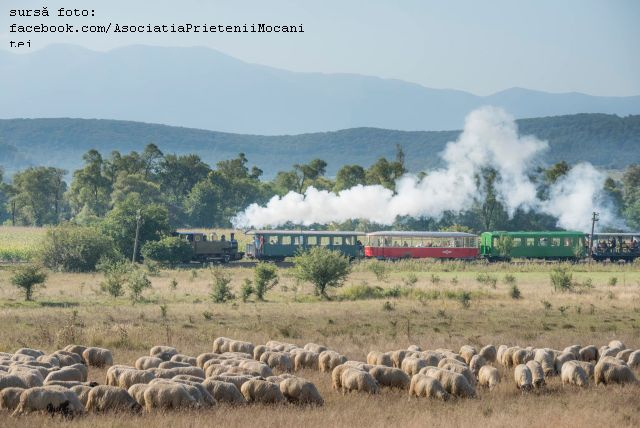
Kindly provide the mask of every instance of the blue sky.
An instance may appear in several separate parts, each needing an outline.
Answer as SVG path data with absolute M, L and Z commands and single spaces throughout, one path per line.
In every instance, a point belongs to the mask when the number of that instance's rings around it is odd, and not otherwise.
M 8 49 L 9 40 L 31 39 L 35 49 L 54 43 L 73 43 L 97 50 L 106 50 L 130 44 L 145 44 L 167 46 L 207 46 L 246 61 L 297 71 L 346 72 L 407 80 L 430 87 L 460 89 L 480 95 L 485 95 L 515 86 L 552 92 L 582 92 L 595 95 L 640 95 L 640 0 L 568 0 L 558 1 L 454 0 L 450 1 L 388 0 L 147 0 L 3 0 L 0 12 L 0 49 Z M 21 36 L 7 33 L 9 23 L 27 24 L 54 23 L 58 18 L 9 18 L 8 10 L 15 8 L 41 7 L 44 3 L 51 13 L 63 6 L 70 9 L 76 7 L 96 9 L 96 17 L 89 19 L 62 19 L 58 21 L 81 25 L 86 23 L 155 24 L 185 23 L 223 25 L 260 23 L 275 24 L 303 24 L 305 34 L 192 34 L 66 35 L 54 34 Z

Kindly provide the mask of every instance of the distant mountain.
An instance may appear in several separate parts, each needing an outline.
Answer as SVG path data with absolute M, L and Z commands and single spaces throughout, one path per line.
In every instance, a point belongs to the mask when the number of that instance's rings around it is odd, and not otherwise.
M 577 93 L 553 94 L 516 88 L 483 97 L 460 91 L 435 89 L 403 81 L 348 74 L 298 73 L 247 63 L 208 48 L 192 48 L 132 46 L 105 52 L 96 52 L 69 45 L 54 45 L 28 54 L 16 54 L 0 50 L 0 95 L 0 118 L 32 117 L 70 117 L 132 120 L 248 134 L 278 135 L 366 127 L 407 130 L 441 130 L 462 128 L 464 116 L 477 107 L 488 104 L 503 107 L 517 118 L 586 113 L 604 113 L 621 115 L 640 114 L 640 97 L 597 97 Z
M 14 119 L 0 121 L 0 165 L 9 172 L 30 165 L 50 165 L 72 170 L 80 166 L 82 154 L 94 147 L 107 156 L 113 150 L 124 152 L 143 149 L 146 144 L 155 143 L 166 153 L 197 153 L 212 166 L 218 161 L 234 157 L 240 152 L 244 152 L 252 163 L 262 168 L 268 178 L 278 171 L 290 169 L 293 163 L 302 163 L 318 157 L 329 162 L 328 172 L 332 175 L 342 165 L 352 163 L 368 166 L 381 156 L 392 158 L 395 153 L 395 144 L 401 144 L 405 151 L 408 167 L 414 172 L 437 166 L 440 161 L 438 154 L 447 142 L 455 140 L 461 131 L 427 131 L 412 132 L 370 128 L 359 128 L 330 132 L 277 136 L 244 135 L 126 121 L 73 119 Z M 601 114 L 580 114 L 574 115 L 518 120 L 520 134 L 534 135 L 549 142 L 550 150 L 544 154 L 544 162 L 549 163 L 565 160 L 571 163 L 589 161 L 602 168 L 622 169 L 631 163 L 640 163 L 640 116 L 621 117 Z

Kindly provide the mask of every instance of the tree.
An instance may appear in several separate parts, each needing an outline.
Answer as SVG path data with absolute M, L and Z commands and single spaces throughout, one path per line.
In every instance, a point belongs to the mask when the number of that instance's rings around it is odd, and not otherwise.
M 624 187 L 623 195 L 624 205 L 624 215 L 629 225 L 634 228 L 640 228 L 640 164 L 635 164 L 629 166 L 625 171 L 622 178 L 622 182 Z
M 570 167 L 566 161 L 562 161 L 553 165 L 544 171 L 544 177 L 547 184 L 551 185 L 557 182 L 560 178 L 564 176 L 570 171 Z
M 16 206 L 16 213 L 22 223 L 39 226 L 50 224 L 56 224 L 60 221 L 64 207 L 63 197 L 66 190 L 66 184 L 63 178 L 67 171 L 61 169 L 49 167 L 32 167 L 15 174 L 13 178 L 13 186 L 15 194 L 14 199 Z
M 75 213 L 77 213 L 84 209 L 100 217 L 104 216 L 109 208 L 112 187 L 108 178 L 103 175 L 104 162 L 100 153 L 96 150 L 90 150 L 82 156 L 85 163 L 84 167 L 74 172 L 73 177 L 68 196 Z
M 349 189 L 357 185 L 362 185 L 366 184 L 366 173 L 363 167 L 359 165 L 345 165 L 338 170 L 336 177 L 335 185 L 333 191 L 338 192 L 347 189 Z
M 193 255 L 193 249 L 190 243 L 185 240 L 178 237 L 165 237 L 158 241 L 150 241 L 144 244 L 141 251 L 144 258 L 155 261 L 163 265 L 170 266 L 174 266 L 181 263 L 188 263 L 191 259 Z
M 278 284 L 279 280 L 276 265 L 261 262 L 256 265 L 254 272 L 254 291 L 258 300 L 263 301 L 266 292 L 274 288 Z
M 340 287 L 348 276 L 351 269 L 348 258 L 343 255 L 339 252 L 330 250 L 323 247 L 314 247 L 310 251 L 302 253 L 294 257 L 294 276 L 301 281 L 306 281 L 312 283 L 315 289 L 315 293 L 329 300 L 330 299 L 327 293 L 327 288 L 332 287 Z
M 210 179 L 206 179 L 197 183 L 191 190 L 188 196 L 184 202 L 184 208 L 190 225 L 197 227 L 203 227 L 210 228 L 224 223 L 221 217 L 222 189 L 218 186 Z
M 188 197 L 189 193 L 196 184 L 206 178 L 211 170 L 209 166 L 201 160 L 198 155 L 192 154 L 181 156 L 172 154 L 164 156 L 159 164 L 158 171 L 158 179 L 160 184 L 160 188 L 166 199 L 171 203 L 179 205 Z
M 68 272 L 85 272 L 94 271 L 100 259 L 107 257 L 113 257 L 115 253 L 115 246 L 113 240 L 93 227 L 89 227 L 65 225 L 61 225 L 48 229 L 39 252 L 39 257 L 44 266 L 53 269 Z
M 38 285 L 44 284 L 47 277 L 46 273 L 42 272 L 39 267 L 33 265 L 29 265 L 17 269 L 11 280 L 12 284 L 19 288 L 23 291 L 26 301 L 31 301 L 34 289 Z
M 403 163 L 397 160 L 390 162 L 385 157 L 381 158 L 366 171 L 366 178 L 367 184 L 374 185 L 381 185 L 391 190 L 395 190 L 395 183 L 400 177 L 406 173 Z

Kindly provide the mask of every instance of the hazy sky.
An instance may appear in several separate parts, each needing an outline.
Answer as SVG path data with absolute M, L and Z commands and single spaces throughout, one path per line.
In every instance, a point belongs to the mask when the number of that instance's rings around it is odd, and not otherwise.
M 89 0 L 2 0 L 0 10 L 0 48 L 8 50 L 9 40 L 30 40 L 36 49 L 54 43 L 73 43 L 97 50 L 104 50 L 131 44 L 211 47 L 245 61 L 296 71 L 346 72 L 407 80 L 430 87 L 459 89 L 482 95 L 516 86 L 553 92 L 579 91 L 595 95 L 640 95 L 640 1 L 630 0 L 460 0 L 442 1 L 418 0 Z M 53 23 L 57 20 L 74 24 L 191 24 L 225 25 L 261 23 L 276 25 L 303 25 L 305 33 L 293 34 L 39 34 L 21 35 L 8 32 L 10 23 L 25 24 Z M 9 9 L 39 7 L 44 5 L 53 13 L 60 7 L 96 9 L 96 18 L 10 18 Z

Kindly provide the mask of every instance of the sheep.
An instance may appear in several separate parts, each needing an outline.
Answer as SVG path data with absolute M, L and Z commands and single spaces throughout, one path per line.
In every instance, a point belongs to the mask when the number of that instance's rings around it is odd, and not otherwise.
M 270 368 L 278 370 L 281 372 L 292 372 L 293 365 L 289 354 L 283 352 L 273 351 L 267 351 L 260 356 L 260 362 L 266 363 Z
M 318 363 L 320 370 L 325 373 L 330 372 L 337 366 L 347 361 L 346 357 L 334 351 L 328 350 L 320 353 L 318 357 Z
M 156 378 L 170 379 L 178 375 L 189 375 L 197 377 L 204 379 L 206 378 L 205 373 L 203 370 L 197 367 L 193 367 L 177 367 L 169 369 L 149 369 L 155 374 Z
M 286 379 L 293 378 L 297 377 L 293 375 L 288 373 L 284 373 L 277 376 L 270 376 L 265 379 L 266 380 L 273 383 L 279 384 Z
M 507 368 L 511 368 L 513 365 L 513 354 L 519 349 L 521 348 L 517 347 L 509 347 L 502 352 L 501 357 L 502 357 L 501 361 L 500 361 L 503 366 Z
M 155 408 L 167 410 L 168 409 L 187 409 L 199 407 L 199 403 L 189 392 L 186 386 L 178 383 L 167 381 L 150 383 L 144 390 L 143 395 L 144 405 L 147 411 L 151 411 Z
M 164 361 L 169 361 L 173 356 L 178 354 L 177 349 L 173 347 L 167 346 L 158 345 L 151 348 L 149 356 L 158 358 Z
M 622 350 L 626 349 L 626 347 L 623 342 L 622 342 L 619 340 L 613 340 L 609 342 L 608 347 L 611 348 L 616 348 L 620 350 Z
M 21 379 L 26 388 L 43 386 L 44 379 L 40 371 L 26 367 L 20 366 L 12 366 L 9 370 L 8 374 L 13 375 Z M 15 386 L 22 387 L 21 385 L 8 385 L 11 386 Z
M 87 347 L 80 345 L 68 345 L 63 348 L 63 351 L 74 353 L 82 357 L 83 353 L 87 348 Z
M 26 388 L 14 387 L 8 387 L 0 390 L 0 410 L 15 410 L 18 405 L 20 400 L 20 396 L 25 389 Z
M 407 357 L 402 361 L 401 368 L 404 372 L 410 376 L 417 374 L 422 368 L 427 367 L 428 363 L 426 360 L 420 358 L 414 357 Z
M 23 362 L 25 363 L 36 360 L 36 357 L 24 354 L 15 354 L 11 356 L 10 361 L 17 362 Z
M 186 363 L 190 365 L 191 366 L 197 366 L 197 358 L 186 355 L 180 354 L 175 354 L 177 355 L 172 356 L 170 361 L 177 362 Z
M 210 377 L 220 375 L 248 375 L 253 377 L 257 377 L 261 376 L 261 372 L 254 369 L 236 366 L 212 365 L 207 369 L 205 377 Z
M 455 359 L 446 357 L 448 358 L 444 358 L 439 361 L 437 367 L 441 368 L 442 366 L 450 364 L 460 365 L 464 367 L 468 367 L 465 363 Z
M 221 381 L 234 384 L 239 390 L 243 384 L 255 378 L 254 376 L 246 375 L 217 375 L 208 378 L 205 380 L 209 380 Z
M 598 354 L 600 358 L 608 356 L 615 357 L 619 352 L 623 350 L 622 348 L 612 348 L 608 346 L 604 346 L 600 348 L 599 347 Z
M 300 351 L 295 354 L 294 361 L 294 370 L 297 371 L 307 368 L 310 369 L 318 369 L 318 364 L 319 354 L 311 351 Z
M 343 392 L 357 391 L 362 392 L 366 392 L 371 394 L 375 394 L 379 392 L 378 382 L 367 372 L 351 367 L 350 367 L 341 372 L 340 383 Z
M 143 407 L 147 407 L 145 405 L 144 397 L 144 393 L 149 386 L 148 384 L 136 384 L 131 386 L 128 390 L 128 392 L 136 401 L 139 404 Z
M 468 364 L 470 363 L 472 357 L 477 354 L 477 350 L 472 346 L 468 345 L 464 345 L 460 348 L 459 353 L 464 359 L 467 365 Z
M 221 353 L 225 352 L 230 351 L 230 343 L 234 340 L 227 338 L 223 337 L 219 337 L 214 340 L 213 345 L 213 352 L 216 353 Z
M 78 397 L 81 403 L 86 407 L 87 402 L 88 398 L 88 394 L 92 388 L 92 387 L 84 384 L 80 384 L 80 385 L 73 386 L 69 389 L 77 394 Z
M 84 364 L 80 363 L 82 364 L 76 364 L 69 366 L 66 367 L 69 368 L 75 369 L 81 372 L 82 376 L 82 382 L 86 382 L 88 378 L 88 367 Z
M 52 381 L 71 381 L 82 382 L 86 380 L 83 376 L 83 373 L 78 369 L 70 367 L 64 367 L 62 369 L 50 372 L 46 378 L 45 377 L 44 383 L 46 384 Z
M 492 363 L 496 361 L 497 355 L 497 351 L 494 345 L 486 345 L 480 350 L 478 354 L 486 360 L 487 362 Z
M 384 353 L 377 351 L 371 351 L 367 356 L 367 363 L 371 365 L 382 365 L 392 367 L 393 365 L 390 353 Z
M 32 373 L 36 376 L 44 380 L 49 373 L 55 369 L 49 369 L 45 367 L 34 365 L 37 362 L 29 362 L 29 364 L 22 364 L 14 362 L 8 369 L 8 373 L 27 373 L 31 374 Z M 41 385 L 32 385 L 35 386 L 43 386 Z M 55 368 L 56 371 L 58 368 Z
M 46 366 L 43 364 L 48 364 L 49 368 L 55 367 L 59 368 L 60 366 L 60 362 L 57 357 L 50 355 L 44 355 L 37 358 L 35 362 L 31 362 L 31 366 L 38 363 L 44 367 Z
M 437 366 L 442 359 L 444 358 L 441 354 L 433 351 L 424 351 L 420 353 L 419 352 L 419 357 L 424 360 L 426 361 L 428 366 Z
M 53 414 L 60 413 L 65 416 L 71 416 L 80 415 L 85 413 L 85 409 L 75 392 L 65 388 L 57 386 L 44 386 L 31 388 L 26 390 L 21 393 L 19 403 L 12 415 L 18 416 L 37 411 Z
M 84 384 L 83 383 L 78 381 L 66 381 L 56 380 L 52 380 L 47 382 L 46 383 L 45 381 L 44 386 L 50 386 L 54 385 L 63 387 L 69 389 L 70 389 L 76 386 L 80 386 Z
M 464 398 L 473 398 L 476 394 L 475 389 L 467 380 L 464 375 L 439 368 L 430 367 L 420 373 L 434 378 L 439 381 L 448 393 L 454 396 Z
M 163 369 L 171 369 L 181 367 L 194 367 L 188 363 L 172 361 L 171 360 L 169 361 L 163 361 L 158 367 L 158 368 Z
M 565 385 L 588 386 L 589 381 L 587 373 L 585 371 L 576 361 L 567 361 L 562 367 L 561 373 L 561 377 L 563 388 Z
M 93 388 L 89 391 L 86 406 L 87 411 L 98 412 L 116 411 L 117 412 L 140 412 L 142 409 L 141 405 L 129 394 L 127 390 L 119 387 L 105 385 L 101 385 Z
M 502 364 L 504 351 L 506 351 L 507 348 L 508 350 L 508 346 L 504 345 L 500 345 L 497 350 L 496 357 L 496 361 L 501 364 Z
M 591 362 L 581 361 L 576 360 L 571 362 L 574 363 L 580 366 L 586 373 L 589 378 L 592 379 L 594 378 L 594 368 L 595 364 Z
M 598 349 L 593 345 L 589 345 L 580 349 L 578 353 L 578 358 L 576 359 L 583 361 L 597 361 L 598 359 Z
M 397 368 L 401 368 L 402 362 L 407 356 L 412 356 L 416 354 L 417 353 L 409 350 L 397 350 L 390 353 L 391 360 L 391 366 Z M 372 364 L 376 364 L 375 363 L 370 363 L 368 357 L 368 363 Z
M 478 377 L 479 372 L 480 368 L 488 364 L 486 359 L 481 355 L 479 354 L 475 354 L 471 359 L 469 364 L 469 368 L 476 378 Z
M 453 352 L 449 350 L 440 351 L 436 350 L 436 352 L 440 352 L 441 353 L 443 358 L 453 359 L 466 364 L 466 362 L 464 358 L 458 354 Z
M 146 356 L 142 356 L 136 360 L 135 364 L 135 368 L 139 370 L 146 370 L 150 368 L 157 368 L 163 361 L 162 359 L 155 357 Z
M 99 368 L 113 365 L 113 357 L 111 351 L 107 349 L 94 347 L 90 347 L 85 349 L 82 355 L 88 366 L 98 367 Z
M 218 402 L 236 405 L 244 404 L 247 402 L 237 386 L 230 382 L 226 382 L 217 380 L 210 378 L 202 382 L 202 384 L 214 399 Z
M 313 343 L 308 343 L 304 346 L 304 350 L 314 352 L 318 354 L 319 354 L 329 349 L 326 346 L 320 345 Z
M 35 359 L 46 354 L 42 351 L 38 350 L 29 348 L 20 348 L 13 354 L 16 355 L 26 355 L 34 358 Z
M 525 364 L 529 361 L 534 359 L 534 355 L 533 351 L 526 349 L 516 349 L 512 354 L 512 366 L 516 366 L 521 364 Z
M 117 386 L 124 389 L 129 389 L 132 385 L 137 384 L 147 384 L 157 377 L 151 372 L 143 370 L 126 370 L 121 373 L 118 377 Z
M 563 364 L 569 361 L 575 360 L 574 354 L 566 352 L 562 352 L 559 356 L 556 357 L 554 365 L 556 373 L 560 375 Z
M 632 368 L 636 369 L 640 368 L 640 350 L 636 350 L 630 354 L 627 361 L 627 365 Z
M 534 356 L 534 361 L 538 362 L 542 367 L 545 377 L 553 376 L 555 373 L 554 356 L 550 349 L 536 349 Z
M 475 376 L 467 366 L 462 364 L 448 363 L 438 367 L 440 368 L 463 375 L 467 380 L 472 387 L 475 387 L 477 381 Z
M 130 370 L 136 370 L 136 368 L 134 367 L 123 365 L 114 365 L 109 368 L 106 373 L 106 384 L 113 386 L 118 386 L 118 378 L 123 371 Z
M 544 371 L 541 364 L 537 361 L 531 360 L 526 363 L 526 367 L 527 366 L 531 372 L 532 376 L 532 380 L 534 387 L 539 388 L 545 385 L 545 380 Z
M 597 363 L 594 369 L 594 377 L 596 385 L 601 384 L 607 384 L 616 383 L 620 384 L 631 383 L 636 383 L 638 382 L 630 367 L 620 360 L 613 358 L 604 357 Z
M 416 374 L 411 379 L 409 389 L 409 395 L 412 396 L 439 399 L 445 401 L 449 399 L 450 395 L 438 380 L 432 377 L 422 374 Z
M 494 367 L 487 365 L 480 367 L 478 374 L 478 385 L 489 388 L 491 390 L 497 386 L 500 381 L 500 376 L 498 370 Z
M 517 388 L 524 391 L 530 391 L 533 387 L 533 383 L 531 370 L 524 364 L 520 364 L 514 368 L 514 378 Z
M 342 389 L 341 380 L 342 372 L 349 368 L 350 366 L 345 363 L 335 366 L 331 373 L 332 383 L 332 388 L 338 390 Z
M 289 352 L 293 350 L 298 348 L 298 346 L 297 345 L 284 342 L 274 341 L 275 340 L 270 340 L 265 344 L 267 348 L 271 348 L 273 350 L 283 352 Z
M 616 354 L 616 358 L 620 359 L 625 362 L 627 362 L 630 355 L 633 351 L 634 350 L 626 349 L 621 351 Z
M 207 361 L 221 357 L 220 356 L 220 354 L 214 353 L 203 353 L 197 356 L 196 359 L 196 365 L 201 368 L 204 368 L 204 365 Z
M 401 369 L 383 366 L 375 366 L 369 370 L 369 374 L 376 380 L 381 387 L 386 387 L 402 389 L 406 389 L 409 385 L 412 379 Z
M 250 370 L 262 377 L 267 377 L 273 375 L 271 368 L 265 364 L 257 361 L 251 360 L 244 360 L 246 361 L 241 361 L 238 367 Z
M 212 407 L 216 405 L 216 401 L 213 397 L 201 382 L 192 382 L 194 381 L 175 379 L 175 378 L 171 381 L 185 385 L 188 391 L 197 402 L 203 407 L 208 408 Z
M 241 392 L 247 402 L 253 402 L 266 404 L 279 403 L 285 401 L 285 399 L 278 385 L 265 380 L 253 379 L 242 384 Z
M 62 367 L 68 366 L 76 364 L 81 364 L 86 362 L 82 356 L 70 351 L 59 350 L 54 353 L 50 355 L 55 358 L 59 361 L 59 366 Z
M 569 353 L 573 354 L 575 360 L 578 360 L 580 357 L 580 350 L 583 348 L 579 345 L 573 345 L 565 348 L 562 352 L 565 353 Z
M 287 400 L 294 403 L 303 404 L 309 404 L 321 406 L 325 403 L 318 390 L 314 384 L 302 378 L 292 377 L 291 378 L 285 379 L 279 384 L 280 391 Z
M 348 360 L 343 363 L 343 364 L 347 366 L 357 368 L 361 370 L 368 371 L 375 366 L 359 361 L 352 360 Z

